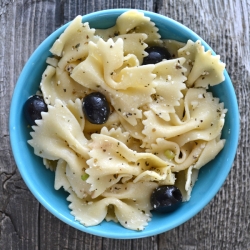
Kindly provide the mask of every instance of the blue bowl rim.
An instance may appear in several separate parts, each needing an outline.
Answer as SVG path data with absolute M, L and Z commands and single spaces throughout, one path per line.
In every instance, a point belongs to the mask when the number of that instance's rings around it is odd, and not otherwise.
M 216 186 L 213 187 L 209 195 L 197 206 L 183 219 L 175 223 L 173 223 L 171 227 L 160 227 L 151 232 L 142 231 L 134 233 L 134 231 L 125 235 L 121 235 L 115 232 L 96 231 L 94 227 L 84 227 L 80 224 L 77 224 L 66 218 L 47 202 L 33 187 L 33 185 L 27 176 L 23 174 L 22 170 L 19 166 L 18 145 L 15 140 L 15 107 L 18 107 L 18 103 L 15 102 L 21 87 L 20 83 L 22 80 L 22 76 L 28 72 L 30 64 L 37 53 L 42 49 L 43 45 L 53 38 L 55 40 L 66 28 L 71 23 L 69 22 L 64 25 L 55 31 L 42 42 L 29 58 L 22 71 L 15 87 L 11 103 L 9 120 L 10 140 L 14 158 L 19 169 L 21 176 L 30 190 L 36 198 L 45 208 L 62 221 L 79 230 L 95 235 L 103 237 L 119 239 L 128 239 L 148 237 L 168 231 L 184 223 L 194 216 L 208 204 L 220 189 L 226 179 L 231 167 L 225 168 L 225 175 L 220 178 Z M 144 14 L 152 19 L 159 18 L 163 21 L 168 21 L 178 28 L 187 32 L 191 40 L 200 40 L 206 49 L 211 51 L 215 54 L 213 50 L 204 40 L 191 30 L 180 23 L 168 17 L 153 12 L 137 9 L 138 11 L 142 11 Z M 132 9 L 123 8 L 118 9 L 111 9 L 94 12 L 83 16 L 83 22 L 86 22 L 97 15 L 114 15 L 118 16 L 124 12 Z M 239 122 L 235 122 L 234 127 L 231 129 L 234 133 L 234 137 L 233 141 L 236 142 L 232 146 L 232 152 L 236 152 L 238 144 L 240 125 L 239 127 Z M 225 71 L 225 81 L 229 83 L 227 87 L 232 96 L 236 95 L 231 81 L 226 69 Z M 239 121 L 239 114 L 237 100 L 235 96 L 235 101 L 234 110 L 230 110 L 238 117 L 235 117 L 235 121 Z M 234 160 L 235 154 L 231 154 L 228 158 L 228 162 L 232 165 Z

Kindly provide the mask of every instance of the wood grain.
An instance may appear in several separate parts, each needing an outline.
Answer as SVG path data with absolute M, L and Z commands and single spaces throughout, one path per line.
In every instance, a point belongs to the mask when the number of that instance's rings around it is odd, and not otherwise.
M 245 250 L 250 249 L 250 151 L 249 147 L 250 121 L 249 108 L 250 90 L 250 34 L 249 30 L 250 0 L 195 0 L 191 1 L 179 0 L 110 0 L 106 1 L 98 0 L 78 0 L 74 1 L 64 0 L 0 0 L 0 145 L 0 249 L 4 250 L 17 249 L 29 250 L 58 249 L 96 249 L 101 250 L 118 249 L 125 250 L 134 249 L 167 250 L 234 249 Z M 137 8 L 157 12 L 174 19 L 187 26 L 201 36 L 216 52 L 226 64 L 234 86 L 238 100 L 241 119 L 241 131 L 238 151 L 231 171 L 223 186 L 213 200 L 198 214 L 193 218 L 177 228 L 154 237 L 132 240 L 120 240 L 108 239 L 86 234 L 68 226 L 56 218 L 40 205 L 27 188 L 19 173 L 12 155 L 9 139 L 8 117 L 12 93 L 23 66 L 37 46 L 51 33 L 62 25 L 71 20 L 78 14 L 82 15 L 107 8 Z

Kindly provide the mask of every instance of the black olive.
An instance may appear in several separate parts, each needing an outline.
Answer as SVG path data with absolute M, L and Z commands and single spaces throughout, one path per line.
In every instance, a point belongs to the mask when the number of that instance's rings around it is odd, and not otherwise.
M 27 100 L 24 105 L 24 116 L 27 121 L 30 125 L 36 125 L 35 120 L 39 120 L 42 119 L 41 112 L 47 112 L 48 110 L 46 103 L 44 101 L 43 97 L 38 95 L 33 95 L 35 96 L 32 96 L 28 99 Z
M 93 124 L 103 124 L 107 121 L 110 114 L 110 109 L 109 104 L 105 96 L 102 94 L 98 92 L 94 92 L 84 97 L 83 102 L 83 111 L 88 121 L 92 123 Z
M 171 59 L 171 55 L 170 54 L 166 48 L 157 46 L 152 46 L 154 47 L 149 47 L 144 50 L 148 53 L 148 56 L 144 57 L 142 65 L 150 64 L 155 64 L 160 62 L 164 59 L 168 59 L 167 60 Z
M 172 185 L 163 185 L 155 189 L 151 195 L 151 199 L 150 199 L 153 210 L 157 212 L 166 213 L 171 212 L 177 209 L 182 203 L 182 195 L 180 191 L 176 186 Z

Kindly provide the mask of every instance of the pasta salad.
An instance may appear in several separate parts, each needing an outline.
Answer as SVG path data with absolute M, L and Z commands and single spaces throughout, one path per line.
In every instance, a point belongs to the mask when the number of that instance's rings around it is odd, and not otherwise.
M 82 16 L 77 16 L 55 42 L 51 49 L 52 56 L 47 59 L 47 67 L 42 76 L 39 93 L 45 109 L 40 111 L 41 119 L 34 118 L 35 122 L 31 134 L 32 138 L 28 142 L 34 149 L 34 153 L 42 158 L 45 166 L 55 172 L 55 189 L 64 188 L 68 193 L 69 207 L 76 220 L 86 226 L 99 225 L 103 220 L 119 222 L 123 227 L 133 230 L 143 230 L 150 220 L 155 206 L 152 202 L 152 193 L 164 186 L 174 187 L 180 191 L 183 203 L 190 199 L 192 189 L 198 176 L 199 169 L 214 158 L 223 148 L 225 140 L 221 138 L 221 132 L 224 124 L 226 111 L 223 104 L 209 91 L 209 87 L 221 83 L 224 79 L 223 71 L 226 65 L 220 61 L 220 56 L 212 55 L 211 51 L 205 51 L 200 41 L 189 40 L 185 43 L 162 39 L 155 24 L 141 12 L 130 10 L 118 17 L 115 26 L 104 30 L 91 28 L 88 23 L 82 23 Z M 154 58 L 165 53 L 166 57 L 155 63 L 151 63 Z

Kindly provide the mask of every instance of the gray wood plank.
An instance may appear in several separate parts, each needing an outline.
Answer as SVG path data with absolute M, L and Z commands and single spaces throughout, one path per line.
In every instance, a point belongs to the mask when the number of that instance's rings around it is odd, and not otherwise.
M 170 5 L 159 10 L 160 14 L 165 14 L 189 27 L 202 37 L 216 52 L 226 64 L 227 69 L 234 85 L 240 108 L 241 122 L 241 132 L 239 146 L 233 167 L 225 183 L 220 191 L 208 206 L 192 219 L 181 226 L 160 236 L 159 249 L 249 249 L 250 245 L 250 226 L 249 222 L 250 210 L 250 204 L 245 199 L 250 198 L 249 169 L 249 121 L 250 123 L 249 110 L 250 64 L 248 58 L 250 57 L 249 42 L 249 4 L 245 1 L 214 1 L 182 1 L 182 4 L 175 4 L 172 9 Z M 172 3 L 176 3 L 180 1 L 172 1 Z
M 0 249 L 106 249 L 147 249 L 168 250 L 183 249 L 187 250 L 210 249 L 250 249 L 250 204 L 249 131 L 250 117 L 249 113 L 250 81 L 250 53 L 249 42 L 250 38 L 249 25 L 250 4 L 249 0 L 213 0 L 209 1 L 201 0 L 186 1 L 182 0 L 146 0 L 136 1 L 114 0 L 105 1 L 99 0 L 90 1 L 38 0 L 0 0 L 0 154 Z M 11 97 L 18 77 L 26 61 L 38 45 L 51 33 L 62 25 L 71 20 L 78 14 L 83 14 L 109 8 L 138 8 L 157 12 L 170 17 L 184 24 L 193 30 L 208 42 L 226 64 L 237 94 L 241 118 L 241 130 L 239 146 L 233 167 L 225 183 L 216 196 L 200 213 L 190 220 L 177 228 L 157 236 L 134 240 L 121 240 L 107 239 L 87 234 L 70 227 L 53 216 L 37 202 L 24 183 L 16 167 L 9 143 L 8 116 Z

